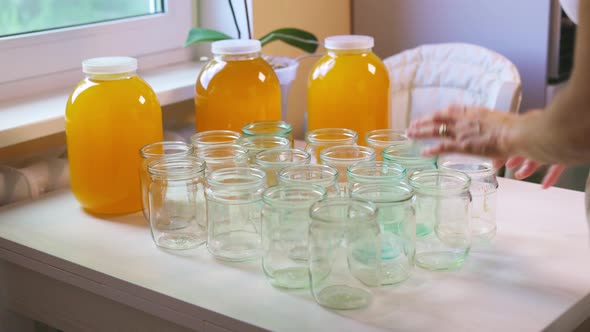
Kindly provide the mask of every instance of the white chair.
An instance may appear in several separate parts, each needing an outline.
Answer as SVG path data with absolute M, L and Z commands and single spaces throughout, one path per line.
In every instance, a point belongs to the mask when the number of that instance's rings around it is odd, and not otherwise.
M 512 62 L 500 54 L 480 46 L 462 43 L 446 43 L 423 45 L 386 58 L 384 62 L 390 75 L 391 83 L 391 129 L 404 130 L 411 121 L 425 114 L 433 112 L 454 103 L 470 105 L 485 106 L 499 111 L 518 112 L 521 98 L 521 80 L 517 69 Z

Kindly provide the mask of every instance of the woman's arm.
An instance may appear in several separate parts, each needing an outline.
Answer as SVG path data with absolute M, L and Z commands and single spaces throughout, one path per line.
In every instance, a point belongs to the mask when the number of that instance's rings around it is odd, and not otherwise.
M 528 113 L 521 117 L 515 124 L 511 139 L 514 142 L 516 153 L 543 163 L 554 163 L 577 164 L 590 163 L 590 0 L 581 0 L 579 4 L 579 23 L 577 31 L 573 70 L 568 84 L 547 107 L 543 112 Z

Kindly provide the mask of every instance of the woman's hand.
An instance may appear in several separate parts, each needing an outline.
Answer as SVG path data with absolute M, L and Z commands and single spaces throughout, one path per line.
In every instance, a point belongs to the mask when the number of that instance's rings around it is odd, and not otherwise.
M 410 138 L 417 139 L 441 138 L 441 142 L 423 151 L 427 155 L 437 155 L 443 153 L 457 152 L 484 156 L 504 160 L 515 153 L 515 147 L 512 141 L 514 124 L 519 116 L 502 112 L 495 112 L 483 107 L 468 107 L 460 105 L 453 105 L 441 111 L 429 115 L 412 123 L 408 129 L 407 133 Z
M 468 107 L 457 105 L 452 105 L 446 109 L 432 114 L 416 121 L 411 124 L 407 132 L 410 138 L 417 139 L 440 138 L 440 142 L 422 152 L 426 155 L 434 155 L 454 152 L 472 154 L 490 157 L 495 159 L 494 166 L 500 168 L 506 160 L 506 168 L 518 168 L 514 174 L 515 178 L 522 179 L 532 175 L 542 164 L 521 156 L 513 156 L 517 151 L 517 129 L 515 125 L 518 120 L 523 120 L 519 116 L 491 110 L 483 107 Z M 565 167 L 561 165 L 551 165 L 543 180 L 542 187 L 547 188 L 553 185 L 558 179 Z

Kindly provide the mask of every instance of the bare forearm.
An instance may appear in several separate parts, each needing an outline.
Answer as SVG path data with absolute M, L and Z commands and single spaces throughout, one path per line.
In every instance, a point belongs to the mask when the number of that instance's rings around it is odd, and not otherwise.
M 538 161 L 548 163 L 583 164 L 590 163 L 590 1 L 584 0 L 579 3 L 580 22 L 577 33 L 574 70 L 569 82 L 565 88 L 547 107 L 543 112 L 532 112 L 521 117 L 517 122 L 514 135 L 515 145 L 518 153 Z

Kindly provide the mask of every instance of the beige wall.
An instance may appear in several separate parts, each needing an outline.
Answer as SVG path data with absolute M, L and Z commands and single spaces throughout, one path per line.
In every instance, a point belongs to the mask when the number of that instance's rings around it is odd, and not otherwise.
M 255 38 L 259 38 L 271 31 L 278 28 L 292 27 L 304 29 L 315 34 L 321 42 L 327 36 L 341 34 L 351 34 L 351 0 L 252 0 L 253 32 Z M 307 76 L 317 57 L 303 60 L 298 71 L 296 80 L 290 92 L 287 121 L 293 125 L 296 137 L 302 137 L 303 116 L 306 106 L 306 88 Z M 281 42 L 275 42 L 265 46 L 263 50 L 264 54 L 296 57 L 306 53 Z M 317 52 L 322 52 L 321 47 Z

